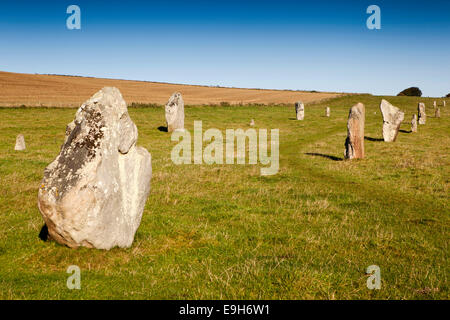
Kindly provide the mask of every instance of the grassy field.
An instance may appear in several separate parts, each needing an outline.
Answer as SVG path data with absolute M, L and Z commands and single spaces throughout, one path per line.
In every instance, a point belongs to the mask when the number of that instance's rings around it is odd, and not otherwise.
M 37 238 L 43 222 L 37 207 L 37 192 L 44 168 L 55 158 L 63 141 L 66 126 L 74 117 L 75 109 L 50 109 L 36 108 L 0 109 L 0 280 L 0 299 L 330 299 L 448 299 L 449 251 L 450 106 L 441 109 L 441 119 L 434 118 L 432 99 L 403 97 L 385 97 L 389 101 L 406 112 L 405 119 L 396 143 L 381 142 L 382 122 L 379 106 L 382 97 L 363 95 L 342 97 L 323 103 L 307 105 L 305 121 L 295 121 L 294 107 L 190 107 L 186 109 L 186 128 L 192 130 L 194 120 L 203 120 L 203 129 L 249 128 L 249 120 L 254 117 L 257 128 L 280 128 L 280 170 L 277 175 L 261 177 L 258 165 L 173 165 L 169 153 L 176 143 L 170 141 L 170 134 L 158 130 L 164 123 L 164 111 L 160 108 L 132 108 L 129 113 L 139 128 L 139 144 L 151 151 L 153 168 L 152 189 L 133 246 L 129 249 L 114 249 L 108 252 L 83 248 L 73 250 L 51 242 L 44 242 Z M 359 101 L 366 105 L 366 160 L 342 161 L 349 108 Z M 419 100 L 426 103 L 428 114 L 427 124 L 419 127 L 419 133 L 410 133 L 410 120 Z M 382 290 L 369 290 L 366 286 L 366 267 L 377 264 L 381 269 Z M 78 265 L 81 269 L 81 290 L 69 290 L 66 286 L 68 265 Z M 23 132 L 28 150 L 19 153 L 13 150 L 16 136 Z M 331 118 L 324 117 L 326 106 L 331 106 Z

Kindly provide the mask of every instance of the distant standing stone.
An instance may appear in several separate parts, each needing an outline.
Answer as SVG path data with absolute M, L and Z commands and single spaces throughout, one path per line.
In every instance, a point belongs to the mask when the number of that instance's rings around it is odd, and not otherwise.
M 165 107 L 165 115 L 167 127 L 168 132 L 172 132 L 178 129 L 184 129 L 184 101 L 180 92 L 173 93 Z
M 299 101 L 295 103 L 296 119 L 299 120 L 304 120 L 305 111 L 304 104 L 300 101 Z
M 425 104 L 423 103 L 419 103 L 418 108 L 418 122 L 421 126 L 422 125 L 426 123 L 426 119 Z
M 22 134 L 19 134 L 16 138 L 16 142 L 14 150 L 18 151 L 22 151 L 26 149 L 26 147 L 24 137 Z
M 433 107 L 436 108 L 437 104 L 435 100 L 433 103 Z
M 440 109 L 438 106 L 435 111 L 435 118 L 440 118 Z
M 413 132 L 417 132 L 417 116 L 418 115 L 414 114 L 411 121 L 411 131 Z
M 444 99 L 443 104 L 444 108 L 446 105 L 446 101 Z
M 345 144 L 345 150 L 344 154 L 346 159 L 360 159 L 364 158 L 364 136 L 365 114 L 365 108 L 362 103 L 358 103 L 351 108 L 349 114 L 347 126 L 347 138 Z
M 383 119 L 383 137 L 385 142 L 392 142 L 396 140 L 399 130 L 401 124 L 404 119 L 404 113 L 398 108 L 394 106 L 387 101 L 383 99 L 382 100 L 380 105 L 380 109 L 382 113 Z
M 58 156 L 45 170 L 38 194 L 38 206 L 47 227 L 50 238 L 61 244 L 74 248 L 81 246 L 108 250 L 114 247 L 130 247 L 140 224 L 145 204 L 150 191 L 150 182 L 152 173 L 151 156 L 145 148 L 136 146 L 138 135 L 136 126 L 129 116 L 126 103 L 117 88 L 106 87 L 99 91 L 81 106 L 76 113 L 75 118 L 67 127 L 65 139 Z
M 330 117 L 330 107 L 326 107 L 326 117 Z
M 254 126 L 255 124 L 254 119 L 251 119 L 250 124 L 250 126 Z

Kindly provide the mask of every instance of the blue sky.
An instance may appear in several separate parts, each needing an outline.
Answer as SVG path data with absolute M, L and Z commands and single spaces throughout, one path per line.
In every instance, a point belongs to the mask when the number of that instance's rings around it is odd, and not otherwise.
M 379 0 L 367 1 L 233 1 L 113 1 L 19 1 L 1 0 L 0 5 L 0 70 L 14 72 L 64 74 L 167 82 L 241 87 L 353 92 L 394 95 L 408 86 L 419 86 L 425 96 L 442 96 L 450 92 L 450 1 Z M 370 30 L 366 28 L 367 6 L 377 4 L 381 10 L 381 30 Z M 81 30 L 66 29 L 67 7 L 76 3 L 81 9 Z

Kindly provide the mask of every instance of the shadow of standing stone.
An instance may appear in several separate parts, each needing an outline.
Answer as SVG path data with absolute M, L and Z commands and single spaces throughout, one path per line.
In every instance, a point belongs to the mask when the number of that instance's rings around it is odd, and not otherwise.
M 374 138 L 366 136 L 365 135 L 364 140 L 375 142 L 385 141 L 384 140 L 383 138 Z
M 48 229 L 46 224 L 44 224 L 44 225 L 41 229 L 39 234 L 39 238 L 43 241 L 47 241 L 50 240 L 49 237 Z
M 343 161 L 343 158 L 340 158 L 335 156 L 323 154 L 317 153 L 304 153 L 307 155 L 313 156 L 317 156 L 329 159 L 335 161 Z

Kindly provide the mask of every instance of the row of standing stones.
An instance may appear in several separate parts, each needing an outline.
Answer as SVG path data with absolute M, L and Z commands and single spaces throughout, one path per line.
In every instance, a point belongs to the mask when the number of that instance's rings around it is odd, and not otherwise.
M 56 159 L 46 168 L 38 193 L 38 206 L 48 231 L 48 238 L 69 247 L 76 248 L 81 246 L 108 250 L 114 247 L 130 247 L 141 221 L 145 204 L 150 192 L 150 183 L 152 175 L 151 155 L 145 148 L 137 146 L 138 130 L 128 113 L 127 106 L 118 88 L 106 87 L 95 94 L 78 108 L 74 120 L 67 125 L 64 142 Z M 364 139 L 365 107 L 361 102 L 350 108 L 347 126 L 348 131 L 345 146 L 345 157 L 349 159 L 364 158 Z M 383 117 L 383 137 L 386 142 L 395 141 L 401 124 L 404 119 L 404 113 L 383 99 L 380 106 Z M 184 103 L 181 93 L 175 92 L 170 98 L 165 107 L 165 115 L 168 132 L 184 129 Z M 304 120 L 305 108 L 303 102 L 296 102 L 295 106 L 296 120 Z M 418 109 L 418 124 L 426 124 L 425 104 L 420 103 Z M 25 150 L 25 141 L 23 135 L 19 135 L 16 140 L 15 150 Z M 417 132 L 417 119 L 415 114 L 411 123 L 413 132 Z M 326 107 L 325 116 L 330 117 L 330 107 Z M 253 118 L 249 125 L 255 125 Z
M 295 103 L 296 120 L 304 120 L 305 114 L 305 108 L 304 104 L 300 101 L 299 101 Z M 326 117 L 330 117 L 331 113 L 331 111 L 330 107 L 326 107 L 325 110 L 325 115 Z
M 364 158 L 364 137 L 365 115 L 365 107 L 362 103 L 358 103 L 350 109 L 347 125 L 347 137 L 345 143 L 345 148 L 344 155 L 346 159 L 360 159 Z M 393 142 L 396 140 L 401 124 L 404 119 L 404 113 L 398 108 L 394 106 L 382 98 L 380 108 L 383 118 L 383 138 L 385 142 Z M 418 108 L 418 116 L 414 114 L 411 121 L 411 132 L 417 132 L 417 122 L 422 125 L 426 123 L 425 103 L 419 103 Z M 295 103 L 296 120 L 304 120 L 305 114 L 305 108 L 303 103 L 299 101 Z M 433 105 L 435 109 L 435 117 L 440 119 L 440 109 L 434 100 Z M 326 107 L 325 112 L 326 117 L 330 117 L 330 107 Z M 445 108 L 446 104 L 444 99 L 443 105 Z
M 344 155 L 346 159 L 360 159 L 364 158 L 364 136 L 365 114 L 365 108 L 362 103 L 358 103 L 350 109 L 347 127 L 347 138 L 346 138 Z M 380 108 L 383 118 L 383 140 L 386 142 L 394 142 L 398 135 L 401 124 L 404 119 L 404 113 L 398 108 L 394 106 L 382 98 Z M 423 126 L 426 122 L 425 103 L 418 103 L 418 115 L 414 114 L 411 121 L 411 132 L 417 132 L 417 123 Z M 435 117 L 440 118 L 440 109 L 436 106 L 436 102 L 434 102 L 435 110 Z M 443 105 L 445 106 L 445 100 Z

